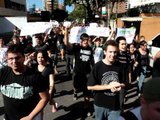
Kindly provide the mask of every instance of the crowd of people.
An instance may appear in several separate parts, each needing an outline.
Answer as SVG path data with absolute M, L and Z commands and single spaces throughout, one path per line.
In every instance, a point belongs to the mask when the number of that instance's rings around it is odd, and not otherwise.
M 81 34 L 80 39 L 80 43 L 70 43 L 69 38 L 71 26 L 65 28 L 62 24 L 61 26 L 53 28 L 49 34 L 36 34 L 32 36 L 19 36 L 17 30 L 8 44 L 4 44 L 6 38 L 0 38 L 0 89 L 3 96 L 5 112 L 4 120 L 43 120 L 43 109 L 49 101 L 52 106 L 55 113 L 57 110 L 57 104 L 54 99 L 55 87 L 55 77 L 58 73 L 57 66 L 59 60 L 66 62 L 66 73 L 68 77 L 72 75 L 73 85 L 73 99 L 78 100 L 78 92 L 83 92 L 84 102 L 84 108 L 88 116 L 92 115 L 90 108 L 90 98 L 93 97 L 94 101 L 94 111 L 96 120 L 124 120 L 126 115 L 124 111 L 124 102 L 127 89 L 133 82 L 137 81 L 137 94 L 141 99 L 141 107 L 132 110 L 129 114 L 134 113 L 133 116 L 136 116 L 137 120 L 159 120 L 160 116 L 158 112 L 160 105 L 160 94 L 158 88 L 160 85 L 159 81 L 160 73 L 159 61 L 160 57 L 160 51 L 154 56 L 151 55 L 147 47 L 147 43 L 144 36 L 141 36 L 139 40 L 133 40 L 133 42 L 129 44 L 124 36 L 115 37 L 115 33 L 112 29 L 108 38 L 103 38 L 96 36 L 90 36 L 85 33 Z M 145 84 L 145 78 L 150 74 L 153 79 Z M 153 57 L 154 63 L 153 68 L 150 67 L 150 57 Z M 154 113 L 153 117 L 147 117 L 148 112 Z M 157 109 L 157 113 L 153 111 Z M 149 107 L 150 103 L 152 108 Z

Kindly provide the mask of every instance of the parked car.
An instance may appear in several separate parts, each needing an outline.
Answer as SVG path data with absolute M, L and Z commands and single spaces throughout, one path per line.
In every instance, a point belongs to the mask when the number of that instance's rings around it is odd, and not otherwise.
M 150 41 L 148 41 L 148 48 L 152 56 L 154 57 L 159 50 L 160 52 L 160 33 L 158 34 Z M 150 66 L 153 66 L 153 60 L 154 59 L 150 58 Z

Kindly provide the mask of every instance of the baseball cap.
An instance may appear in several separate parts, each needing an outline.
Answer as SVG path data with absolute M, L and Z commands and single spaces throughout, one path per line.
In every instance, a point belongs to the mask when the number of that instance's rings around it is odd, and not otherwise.
M 144 85 L 143 89 L 142 90 L 142 94 L 145 100 L 152 101 L 160 101 L 160 77 L 158 78 L 152 78 L 147 81 Z

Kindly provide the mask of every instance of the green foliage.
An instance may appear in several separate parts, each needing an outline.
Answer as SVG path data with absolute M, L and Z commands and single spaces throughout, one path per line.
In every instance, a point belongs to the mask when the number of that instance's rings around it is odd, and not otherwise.
M 69 5 L 70 6 L 76 2 L 76 0 L 64 0 L 64 5 Z
M 79 5 L 75 7 L 77 8 L 73 9 L 75 10 L 73 11 L 69 14 L 68 19 L 73 20 L 79 19 L 77 20 L 81 21 L 86 18 L 86 10 L 84 6 L 83 5 Z

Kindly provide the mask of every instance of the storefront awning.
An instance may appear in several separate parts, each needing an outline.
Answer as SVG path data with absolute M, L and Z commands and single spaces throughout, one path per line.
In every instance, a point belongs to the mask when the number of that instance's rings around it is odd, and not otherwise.
M 122 21 L 134 22 L 135 21 L 142 21 L 142 17 L 124 17 L 126 18 L 121 18 Z

